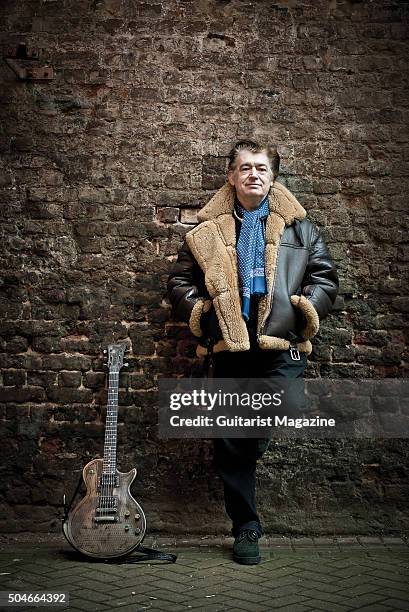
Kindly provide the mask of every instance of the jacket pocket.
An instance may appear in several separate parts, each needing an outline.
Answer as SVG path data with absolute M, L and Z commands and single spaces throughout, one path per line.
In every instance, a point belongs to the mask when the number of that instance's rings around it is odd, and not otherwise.
M 305 339 L 310 339 L 316 335 L 319 329 L 319 317 L 317 312 L 312 304 L 305 296 L 301 295 L 293 295 L 289 298 L 294 307 L 299 309 L 304 316 L 306 323 L 304 328 L 301 332 Z
M 203 336 L 203 331 L 201 327 L 201 321 L 203 313 L 208 311 L 212 307 L 211 301 L 204 298 L 199 298 L 194 305 L 190 315 L 189 322 L 189 327 L 192 333 L 197 337 Z
M 202 313 L 200 321 L 200 326 L 202 331 L 202 335 L 206 338 L 210 338 L 214 343 L 223 338 L 219 323 L 214 306 L 211 305 L 210 309 Z

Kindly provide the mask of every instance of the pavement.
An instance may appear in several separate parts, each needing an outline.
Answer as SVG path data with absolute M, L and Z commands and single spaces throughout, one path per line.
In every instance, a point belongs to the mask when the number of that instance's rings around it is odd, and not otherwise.
M 232 538 L 188 537 L 146 537 L 143 544 L 178 554 L 177 562 L 149 561 L 127 565 L 91 561 L 78 555 L 59 534 L 0 536 L 0 591 L 9 593 L 16 592 L 20 595 L 41 591 L 69 594 L 69 604 L 29 606 L 22 601 L 17 607 L 0 606 L 1 610 L 35 610 L 106 611 L 137 612 L 147 610 L 179 612 L 190 610 L 207 612 L 228 611 L 269 612 L 276 609 L 282 612 L 321 611 L 333 612 L 355 610 L 374 612 L 409 610 L 409 547 L 406 537 L 361 537 L 303 538 L 267 537 L 260 540 L 262 562 L 256 566 L 242 566 L 233 562 L 231 556 Z

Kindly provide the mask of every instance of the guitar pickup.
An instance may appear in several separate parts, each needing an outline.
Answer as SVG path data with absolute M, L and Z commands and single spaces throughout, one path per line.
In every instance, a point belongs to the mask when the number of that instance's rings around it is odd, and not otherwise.
M 116 496 L 99 496 L 98 501 L 97 512 L 108 512 L 114 510 L 118 507 L 118 497 Z
M 102 487 L 110 486 L 115 487 L 119 487 L 119 476 L 114 474 L 102 474 L 99 480 L 98 485 L 98 490 L 101 490 Z

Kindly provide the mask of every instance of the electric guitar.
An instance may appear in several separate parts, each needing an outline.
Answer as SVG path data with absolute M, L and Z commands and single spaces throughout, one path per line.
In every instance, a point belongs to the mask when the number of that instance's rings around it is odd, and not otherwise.
M 146 530 L 146 519 L 142 508 L 130 493 L 130 487 L 137 474 L 136 467 L 126 473 L 119 472 L 116 467 L 118 400 L 118 385 L 119 373 L 123 365 L 125 345 L 113 344 L 108 346 L 108 363 L 109 373 L 108 396 L 103 459 L 93 459 L 83 469 L 83 480 L 87 489 L 85 496 L 71 511 L 69 507 L 63 520 L 63 531 L 67 540 L 76 550 L 90 557 L 103 558 L 121 557 L 134 551 L 143 540 Z

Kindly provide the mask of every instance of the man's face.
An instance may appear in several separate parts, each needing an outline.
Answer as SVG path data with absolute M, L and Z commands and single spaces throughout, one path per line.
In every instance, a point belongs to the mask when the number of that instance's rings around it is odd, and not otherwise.
M 273 175 L 267 155 L 264 153 L 256 153 L 246 150 L 241 150 L 237 158 L 235 168 L 228 172 L 228 179 L 230 184 L 235 187 L 238 199 L 244 208 L 252 209 L 256 208 L 268 192 L 273 182 Z

